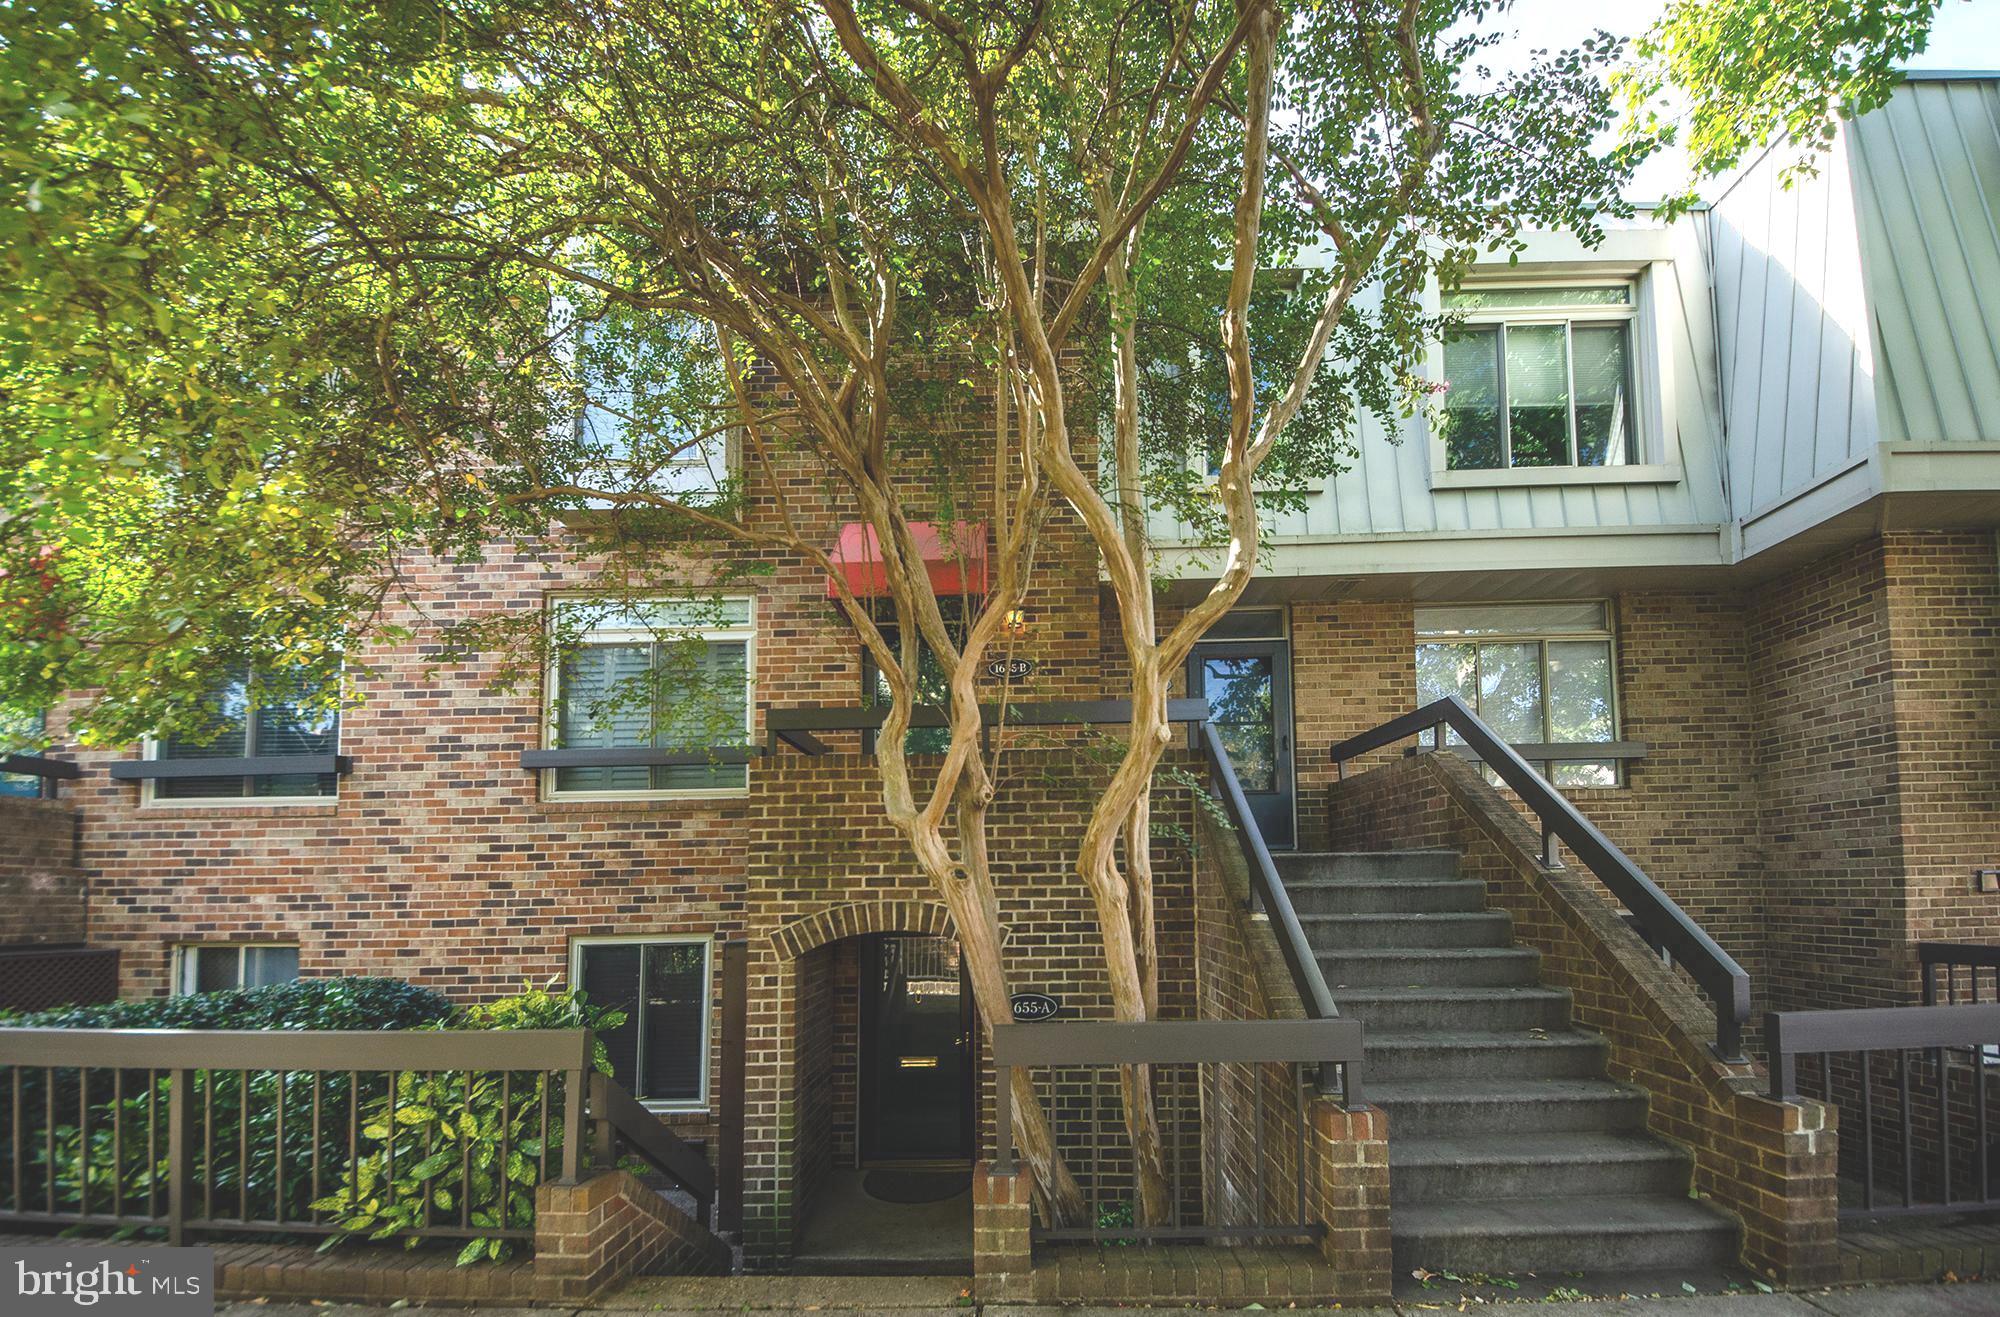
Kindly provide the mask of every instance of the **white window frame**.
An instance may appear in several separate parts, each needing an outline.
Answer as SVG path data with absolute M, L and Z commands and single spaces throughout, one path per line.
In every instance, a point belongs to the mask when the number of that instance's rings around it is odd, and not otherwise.
M 298 942 L 278 941 L 250 941 L 246 942 L 184 942 L 172 944 L 172 996 L 198 995 L 199 990 L 189 980 L 195 972 L 200 952 L 228 950 L 236 953 L 237 966 L 235 989 L 244 989 L 244 953 L 252 949 L 290 949 L 300 953 L 301 970 L 303 966 L 302 948 Z
M 331 808 L 337 806 L 341 796 L 343 775 L 335 774 L 334 791 L 325 794 L 266 796 L 161 796 L 157 790 L 158 779 L 142 779 L 140 785 L 140 803 L 142 808 L 168 810 L 222 808 Z M 147 735 L 141 741 L 141 758 L 146 761 L 161 761 L 162 742 L 157 736 Z M 340 755 L 346 720 L 344 710 L 339 714 L 334 739 L 334 754 Z M 243 775 L 218 773 L 213 776 L 239 777 Z M 193 762 L 186 760 L 168 760 L 165 762 Z
M 547 801 L 625 801 L 744 798 L 748 793 L 748 767 L 743 787 L 687 789 L 679 788 L 604 791 L 561 790 L 557 787 L 559 769 L 542 770 L 541 796 Z M 720 599 L 746 604 L 746 621 L 740 625 L 690 627 L 683 634 L 708 640 L 741 641 L 745 644 L 745 745 L 755 742 L 757 638 L 758 603 L 754 596 L 726 595 Z M 553 748 L 558 744 L 557 712 L 560 702 L 563 655 L 552 651 L 545 677 L 542 717 L 542 747 Z M 619 644 L 653 644 L 659 637 L 652 628 L 639 627 L 598 626 L 587 631 L 578 643 Z M 564 606 L 598 601 L 582 594 L 551 597 L 547 614 L 551 628 L 555 625 L 556 611 Z M 633 606 L 644 607 L 647 603 L 672 604 L 682 601 L 664 599 L 639 601 Z
M 1487 633 L 1454 633 L 1414 631 L 1414 648 L 1429 644 L 1539 644 L 1541 655 L 1540 671 L 1541 711 L 1545 735 L 1547 730 L 1549 690 L 1548 644 L 1569 641 L 1600 642 L 1607 643 L 1610 683 L 1611 733 L 1607 745 L 1623 740 L 1620 654 L 1614 599 L 1582 600 L 1570 599 L 1454 601 L 1424 602 L 1418 608 L 1473 607 L 1500 605 L 1511 607 L 1572 606 L 1582 602 L 1598 603 L 1604 610 L 1605 627 L 1600 630 L 1498 631 Z M 1548 782 L 1562 791 L 1622 789 L 1629 785 L 1623 760 L 1594 760 L 1579 756 L 1537 764 Z M 1553 772 L 1558 764 L 1610 762 L 1614 778 L 1610 784 L 1558 785 Z M 1435 729 L 1419 734 L 1419 744 L 1433 745 Z M 1478 688 L 1478 664 L 1475 656 L 1474 687 Z
M 553 421 L 565 441 L 581 441 L 591 405 L 590 390 L 576 364 L 579 346 L 590 330 L 591 322 L 579 318 L 570 299 L 559 295 L 553 299 L 550 316 L 553 357 L 577 377 L 567 403 Z M 740 474 L 743 460 L 741 426 L 732 423 L 722 432 L 724 468 L 714 488 Z M 661 468 L 660 475 L 669 470 L 700 470 L 706 478 L 714 478 L 699 444 L 680 451 Z M 614 510 L 616 506 L 602 500 L 586 500 L 586 509 L 599 512 Z M 710 333 L 721 332 L 710 322 Z
M 1465 488 L 1609 483 L 1616 484 L 1675 484 L 1684 480 L 1683 468 L 1667 460 L 1665 437 L 1668 431 L 1661 403 L 1667 392 L 1666 367 L 1654 321 L 1653 276 L 1648 268 L 1633 270 L 1549 270 L 1532 275 L 1470 276 L 1455 291 L 1474 292 L 1508 289 L 1625 288 L 1629 295 L 1625 305 L 1575 304 L 1540 307 L 1481 308 L 1459 313 L 1463 326 L 1564 326 L 1572 420 L 1575 406 L 1573 347 L 1567 341 L 1576 322 L 1626 323 L 1632 434 L 1630 462 L 1593 466 L 1570 464 L 1537 467 L 1451 468 L 1444 427 L 1429 425 L 1433 488 Z M 1431 378 L 1445 384 L 1444 345 L 1441 339 L 1432 347 Z M 1504 445 L 1511 451 L 1506 439 L 1506 400 L 1503 356 L 1500 396 Z
M 711 1063 L 714 1021 L 716 1008 L 714 938 L 706 934 L 620 934 L 575 936 L 570 939 L 568 970 L 570 991 L 581 990 L 583 952 L 586 947 L 700 944 L 703 949 L 702 999 L 700 1056 L 698 1097 L 694 1099 L 670 1100 L 634 1098 L 651 1111 L 683 1113 L 708 1111 L 711 1098 Z M 637 1022 L 640 1032 L 636 1052 L 639 1066 L 644 1064 L 643 1022 Z

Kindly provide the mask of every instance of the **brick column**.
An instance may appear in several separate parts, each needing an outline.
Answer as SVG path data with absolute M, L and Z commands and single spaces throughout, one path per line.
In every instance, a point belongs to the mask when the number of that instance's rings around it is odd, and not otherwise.
M 1345 1304 L 1386 1303 L 1390 1298 L 1392 1270 L 1387 1114 L 1379 1108 L 1346 1109 L 1322 1097 L 1313 1101 L 1309 1116 L 1320 1173 L 1310 1186 L 1310 1206 L 1314 1216 L 1326 1226 L 1321 1251 L 1338 1276 L 1336 1291 Z
M 680 1274 L 727 1274 L 733 1263 L 728 1246 L 666 1199 L 624 1170 L 609 1170 L 576 1184 L 542 1184 L 536 1191 L 533 1293 L 539 1302 L 585 1302 L 642 1270 Z
M 972 1181 L 974 1258 L 974 1295 L 980 1302 L 1027 1302 L 1034 1298 L 1031 1232 L 1032 1216 L 1031 1181 L 1022 1168 L 1006 1174 L 995 1171 L 990 1163 L 982 1162 L 975 1168 Z

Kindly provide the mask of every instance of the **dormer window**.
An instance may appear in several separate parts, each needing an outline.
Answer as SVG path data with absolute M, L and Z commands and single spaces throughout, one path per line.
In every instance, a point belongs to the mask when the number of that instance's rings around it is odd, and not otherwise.
M 1462 315 L 1462 322 L 1446 333 L 1443 346 L 1443 429 L 1447 470 L 1480 470 L 1626 466 L 1639 462 L 1633 370 L 1634 295 L 1629 281 L 1603 283 L 1472 285 L 1444 295 L 1444 310 Z

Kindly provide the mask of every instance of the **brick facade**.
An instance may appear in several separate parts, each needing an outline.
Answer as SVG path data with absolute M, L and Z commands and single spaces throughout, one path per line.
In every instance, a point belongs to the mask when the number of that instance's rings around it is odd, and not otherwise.
M 76 808 L 66 801 L 0 796 L 0 902 L 8 915 L 0 925 L 0 948 L 83 942 L 85 935 L 86 889 L 77 854 L 78 817 Z

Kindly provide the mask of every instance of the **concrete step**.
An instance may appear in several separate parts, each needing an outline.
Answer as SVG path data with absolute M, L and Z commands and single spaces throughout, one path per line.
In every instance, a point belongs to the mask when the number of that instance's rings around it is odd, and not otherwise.
M 1511 944 L 1510 918 L 1505 912 L 1483 911 L 1468 913 L 1403 914 L 1301 915 L 1300 920 L 1309 944 L 1316 952 L 1350 948 L 1377 949 L 1423 947 L 1499 947 Z
M 1538 983 L 1539 954 L 1532 949 L 1513 947 L 1482 947 L 1474 948 L 1435 948 L 1347 949 L 1320 956 L 1321 970 L 1329 986 L 1458 987 L 1524 986 Z
M 1604 1196 L 1436 1204 L 1394 1209 L 1393 1256 L 1399 1274 L 1418 1268 L 1486 1273 L 1704 1268 L 1725 1265 L 1735 1257 L 1738 1226 L 1719 1212 L 1692 1199 Z
M 1601 1037 L 1573 1031 L 1497 1033 L 1427 1033 L 1395 1034 L 1368 1030 L 1365 1042 L 1365 1072 L 1368 1083 L 1513 1079 L 1602 1078 L 1606 1047 Z
M 1485 910 L 1486 891 L 1484 882 L 1462 879 L 1374 880 L 1304 880 L 1285 884 L 1295 910 L 1301 914 L 1334 914 L 1476 912 Z
M 1399 1213 L 1406 1206 L 1473 1200 L 1522 1199 L 1612 1195 L 1685 1197 L 1691 1177 L 1691 1159 L 1681 1150 L 1646 1133 L 1624 1134 L 1576 1132 L 1553 1134 L 1538 1132 L 1476 1137 L 1392 1138 L 1390 1148 L 1393 1211 Z
M 1427 1032 L 1525 1032 L 1530 1029 L 1561 1030 L 1569 1027 L 1570 997 L 1565 991 L 1537 986 L 1472 988 L 1343 988 L 1331 992 L 1341 1014 L 1361 1019 L 1371 1035 L 1378 1031 L 1396 1034 Z
M 1327 880 L 1420 881 L 1458 878 L 1459 856 L 1457 852 L 1445 850 L 1406 850 L 1387 852 L 1291 852 L 1274 857 L 1281 877 L 1289 884 L 1296 880 Z
M 1366 1084 L 1365 1097 L 1389 1111 L 1393 1139 L 1453 1136 L 1478 1137 L 1532 1131 L 1550 1133 L 1591 1132 L 1632 1132 L 1644 1127 L 1648 1102 L 1643 1090 L 1598 1079 L 1489 1079 L 1450 1081 L 1404 1081 Z

